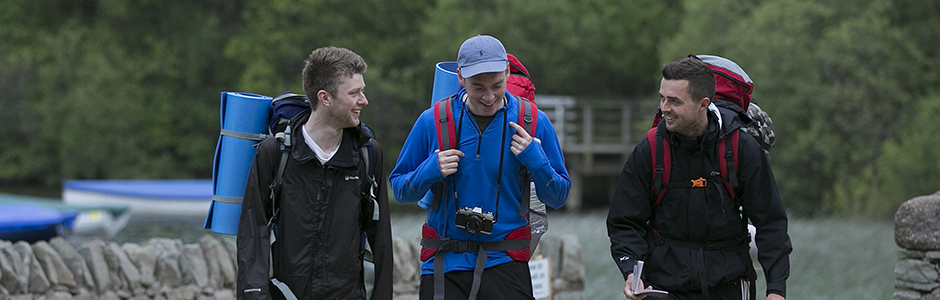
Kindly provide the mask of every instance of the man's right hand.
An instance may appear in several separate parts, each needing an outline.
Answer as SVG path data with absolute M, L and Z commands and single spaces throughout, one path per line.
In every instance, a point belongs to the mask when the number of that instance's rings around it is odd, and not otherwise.
M 464 153 L 456 149 L 449 149 L 442 151 L 437 151 L 439 166 L 442 176 L 446 177 L 452 174 L 456 173 L 458 167 L 458 163 L 461 157 L 464 157 Z
M 634 295 L 633 290 L 633 281 L 634 279 L 633 274 L 629 274 L 626 281 L 625 282 L 623 293 L 624 293 L 627 299 L 636 300 L 642 299 L 648 296 L 644 294 L 639 296 Z M 641 288 L 643 285 L 642 279 L 640 283 Z M 649 286 L 644 289 L 649 289 L 652 287 L 650 286 Z

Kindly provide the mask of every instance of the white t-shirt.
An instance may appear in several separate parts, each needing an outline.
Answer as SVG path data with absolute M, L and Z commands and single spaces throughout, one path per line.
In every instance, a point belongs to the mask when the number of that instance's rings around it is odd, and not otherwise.
M 320 146 L 316 144 L 316 143 L 303 128 L 301 125 L 301 130 L 306 143 L 316 155 L 317 159 L 319 160 L 321 164 L 324 164 L 330 160 L 337 152 L 339 147 L 335 147 L 332 152 L 328 153 L 324 152 Z

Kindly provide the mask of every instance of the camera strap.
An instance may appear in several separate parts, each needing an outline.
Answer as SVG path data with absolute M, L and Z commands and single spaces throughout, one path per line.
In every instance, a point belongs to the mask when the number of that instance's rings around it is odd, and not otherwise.
M 498 222 L 498 212 L 500 196 L 501 181 L 504 157 L 505 151 L 506 133 L 508 125 L 508 106 L 508 100 L 504 95 L 504 106 L 502 110 L 503 114 L 503 122 L 501 140 L 498 164 L 498 169 L 496 181 L 496 201 L 494 209 L 493 208 L 494 223 Z M 459 144 L 462 128 L 462 123 L 464 119 L 464 114 L 467 110 L 466 105 L 467 98 L 465 93 L 465 97 L 460 101 L 464 102 L 464 106 L 461 109 L 456 134 L 456 139 L 457 143 L 453 146 L 455 150 Z M 455 176 L 450 180 L 451 184 L 451 188 L 454 192 L 455 206 L 454 204 L 455 212 L 459 210 L 460 206 L 457 204 L 458 198 L 456 191 L 457 184 Z M 444 196 L 443 190 L 440 194 L 442 199 Z M 438 205 L 432 203 L 432 207 L 437 207 Z M 439 200 L 435 196 L 435 202 Z M 520 200 L 520 206 L 522 202 L 524 201 Z

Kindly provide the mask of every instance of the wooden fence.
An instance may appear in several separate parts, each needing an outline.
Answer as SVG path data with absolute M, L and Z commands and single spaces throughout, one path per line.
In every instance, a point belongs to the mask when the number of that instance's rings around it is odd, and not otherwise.
M 569 96 L 538 96 L 536 101 L 539 108 L 547 114 L 551 120 L 559 139 L 572 183 L 572 187 L 565 208 L 574 211 L 580 210 L 584 202 L 584 182 L 587 177 L 593 178 L 600 177 L 607 181 L 604 203 L 608 203 L 613 192 L 618 175 L 636 143 L 643 139 L 652 119 L 652 108 L 643 108 L 639 99 L 579 99 Z

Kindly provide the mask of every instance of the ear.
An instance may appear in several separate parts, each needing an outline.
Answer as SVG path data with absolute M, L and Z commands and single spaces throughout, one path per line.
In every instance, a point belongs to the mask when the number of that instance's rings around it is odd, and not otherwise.
M 458 80 L 461 86 L 465 88 L 467 87 L 466 83 L 466 79 L 461 75 L 461 70 L 458 68 L 456 71 Z
M 317 92 L 316 97 L 317 95 L 317 100 L 321 105 L 326 106 L 330 106 L 331 99 L 331 95 L 326 91 L 321 89 Z
M 700 102 L 700 109 L 706 111 L 708 110 L 708 108 L 711 103 L 711 99 L 708 97 L 704 97 Z

